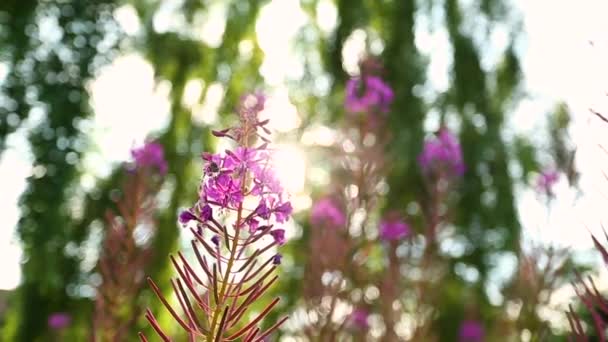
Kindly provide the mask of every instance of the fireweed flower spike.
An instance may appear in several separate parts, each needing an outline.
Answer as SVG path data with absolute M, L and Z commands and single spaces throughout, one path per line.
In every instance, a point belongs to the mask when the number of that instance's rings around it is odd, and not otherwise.
M 442 128 L 439 132 L 436 137 L 425 141 L 423 149 L 417 160 L 424 174 L 428 174 L 452 176 L 463 176 L 465 168 L 461 147 L 456 137 L 446 128 Z
M 334 317 L 339 311 L 340 305 L 347 304 L 359 308 L 355 293 L 372 285 L 380 289 L 381 277 L 391 272 L 384 268 L 380 276 L 369 276 L 368 261 L 379 240 L 370 240 L 369 230 L 374 228 L 376 214 L 379 210 L 379 202 L 390 164 L 383 158 L 392 138 L 386 129 L 389 108 L 394 96 L 392 89 L 380 76 L 383 67 L 373 56 L 361 60 L 359 76 L 348 81 L 346 85 L 344 107 L 347 114 L 341 124 L 340 138 L 345 144 L 336 144 L 335 148 L 330 150 L 331 160 L 336 161 L 331 182 L 332 188 L 329 193 L 315 201 L 310 212 L 310 236 L 308 240 L 308 255 L 304 271 L 303 294 L 307 312 L 316 312 L 319 316 L 306 322 L 306 337 L 312 341 L 367 340 L 369 329 L 359 329 L 368 323 L 363 311 L 354 311 L 352 315 L 338 321 Z M 392 304 L 398 297 L 392 296 L 386 300 L 382 289 L 382 297 L 372 304 L 381 314 L 384 303 L 393 313 Z M 386 331 L 394 330 L 394 324 L 382 318 Z M 390 282 L 399 288 L 399 279 L 392 277 Z M 380 339 L 390 341 L 390 336 L 385 335 Z M 387 243 L 390 250 L 397 243 Z
M 271 301 L 258 313 L 252 316 L 249 310 L 279 278 L 273 272 L 281 263 L 281 255 L 272 250 L 286 242 L 285 231 L 281 224 L 289 220 L 292 208 L 274 171 L 271 151 L 268 147 L 266 121 L 259 121 L 257 115 L 264 106 L 264 97 L 258 93 L 242 97 L 239 108 L 240 124 L 236 127 L 214 132 L 215 136 L 231 139 L 236 142 L 236 148 L 215 154 L 203 153 L 203 174 L 199 188 L 199 197 L 197 202 L 179 215 L 179 222 L 193 233 L 194 238 L 191 244 L 197 261 L 193 264 L 180 252 L 170 258 L 178 274 L 171 282 L 182 313 L 170 305 L 154 282 L 149 279 L 151 287 L 181 328 L 186 331 L 191 341 L 263 341 L 279 327 L 288 317 L 283 318 L 263 331 L 259 324 L 278 302 L 278 298 Z M 152 312 L 148 310 L 145 316 L 159 336 L 166 341 L 171 340 L 160 326 Z M 140 334 L 141 339 L 145 341 L 146 337 Z
M 152 251 L 152 245 L 148 243 L 137 243 L 135 236 L 136 227 L 145 228 L 148 233 L 154 233 L 156 226 L 152 216 L 155 208 L 154 198 L 168 166 L 163 156 L 163 148 L 159 143 L 149 142 L 132 150 L 133 163 L 127 167 L 121 196 L 116 203 L 117 210 L 106 210 L 106 227 L 101 254 L 97 266 L 101 279 L 101 284 L 97 286 L 97 295 L 95 303 L 91 341 L 118 341 L 125 340 L 127 335 L 135 325 L 143 310 L 140 299 L 146 283 L 144 270 L 148 265 Z

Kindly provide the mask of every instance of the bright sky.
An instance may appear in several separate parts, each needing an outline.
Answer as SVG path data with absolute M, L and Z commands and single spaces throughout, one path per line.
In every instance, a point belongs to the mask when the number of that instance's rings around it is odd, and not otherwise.
M 543 237 L 565 245 L 571 243 L 579 247 L 591 246 L 591 242 L 585 230 L 585 226 L 596 232 L 602 219 L 602 206 L 606 205 L 608 183 L 601 174 L 602 170 L 608 170 L 608 157 L 597 145 L 608 146 L 606 136 L 608 125 L 602 123 L 591 115 L 587 109 L 608 110 L 606 94 L 608 90 L 608 67 L 605 62 L 608 55 L 608 23 L 601 15 L 608 12 L 608 2 L 600 0 L 564 1 L 537 0 L 533 1 L 521 0 L 525 5 L 525 24 L 528 34 L 527 52 L 523 64 L 528 86 L 537 97 L 526 105 L 526 109 L 542 108 L 545 101 L 566 100 L 573 113 L 573 125 L 570 134 L 577 146 L 577 166 L 582 173 L 581 186 L 586 196 L 577 199 L 576 193 L 566 188 L 565 179 L 558 187 L 560 201 L 551 208 L 550 224 L 546 225 L 546 218 L 534 213 L 543 211 L 529 193 L 521 199 L 521 211 L 530 226 L 545 226 L 551 232 L 544 232 Z M 517 117 L 525 127 L 529 124 L 527 116 L 540 114 L 526 111 Z M 534 127 L 530 127 L 532 136 Z
M 553 239 L 556 244 L 568 243 L 582 249 L 591 246 L 584 225 L 597 230 L 608 193 L 608 183 L 600 178 L 602 170 L 608 170 L 608 157 L 602 156 L 596 144 L 603 141 L 608 145 L 604 127 L 589 115 L 587 108 L 608 109 L 604 96 L 608 69 L 604 62 L 608 56 L 608 22 L 604 19 L 608 4 L 605 0 L 517 0 L 524 13 L 523 21 L 528 35 L 523 63 L 527 86 L 533 96 L 524 102 L 514 117 L 517 127 L 533 133 L 555 101 L 565 99 L 574 111 L 576 121 L 570 134 L 578 146 L 579 169 L 583 171 L 582 186 L 586 195 L 578 200 L 562 181 L 557 189 L 561 199 L 552 209 L 548 224 L 545 209 L 532 192 L 521 193 L 520 204 L 522 218 L 531 232 L 544 226 L 543 238 Z M 85 164 L 91 173 L 83 176 L 82 185 L 86 187 L 110 171 L 112 163 L 127 159 L 130 147 L 142 141 L 148 132 L 161 128 L 166 124 L 168 109 L 167 95 L 169 84 L 154 84 L 152 67 L 140 56 L 131 54 L 119 58 L 111 65 L 103 69 L 90 86 L 95 117 L 90 130 L 98 147 L 86 155 Z M 290 103 L 282 83 L 287 78 L 296 76 L 300 70 L 289 44 L 298 28 L 309 20 L 301 10 L 296 0 L 274 0 L 263 8 L 256 28 L 260 44 L 266 55 L 261 71 L 271 89 L 268 116 L 279 118 L 276 129 L 284 133 L 298 126 L 301 121 L 294 106 Z M 25 179 L 32 171 L 27 159 L 28 151 L 22 134 L 12 135 L 0 162 L 0 187 L 3 192 L 0 202 L 4 228 L 0 230 L 0 289 L 14 288 L 19 283 L 19 262 L 21 255 L 13 230 L 18 218 L 17 201 L 25 186 Z M 204 86 L 203 82 L 193 82 L 186 88 L 191 90 L 184 102 L 193 105 L 194 121 L 212 123 L 224 91 L 221 85 L 213 84 L 200 105 L 195 104 Z M 302 190 L 305 165 L 296 157 L 302 154 L 296 147 L 287 145 L 282 153 L 285 164 L 278 166 L 292 191 L 297 193 Z M 335 24 L 335 8 L 330 1 L 321 1 L 318 7 L 321 28 L 328 33 Z M 132 8 L 123 7 L 115 14 L 127 32 L 135 35 L 140 27 Z M 213 20 L 201 28 L 212 46 L 225 29 L 223 20 Z M 448 80 L 443 74 L 449 61 L 439 59 L 431 62 L 433 82 L 440 86 Z M 440 48 L 443 37 L 419 35 L 419 47 L 431 49 Z M 170 7 L 166 14 L 155 19 L 155 27 L 170 27 Z M 298 198 L 301 208 L 308 206 L 307 198 Z M 322 127 L 317 130 L 324 138 L 330 133 Z M 347 49 L 357 50 L 356 37 Z M 345 61 L 346 69 L 355 63 L 354 59 Z M 214 9 L 220 16 L 224 11 L 221 5 Z M 249 48 L 246 43 L 238 48 L 244 52 Z M 596 42 L 592 48 L 589 41 Z

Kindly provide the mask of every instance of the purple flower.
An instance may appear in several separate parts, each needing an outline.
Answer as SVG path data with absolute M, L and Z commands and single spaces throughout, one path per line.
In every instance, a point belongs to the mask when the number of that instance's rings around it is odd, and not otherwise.
M 355 328 L 362 329 L 366 329 L 369 327 L 368 318 L 369 314 L 367 310 L 360 308 L 356 308 L 358 309 L 354 309 L 350 315 L 350 320 L 352 324 Z
M 387 241 L 392 241 L 401 239 L 409 236 L 410 232 L 410 227 L 404 222 L 398 219 L 388 219 L 381 222 L 379 227 L 380 231 L 380 239 Z
M 193 220 L 198 220 L 198 218 L 189 210 L 183 210 L 179 215 L 179 222 L 182 224 L 186 224 L 189 222 Z
M 288 220 L 293 210 L 290 201 L 282 202 L 274 197 L 269 197 L 268 199 L 269 205 L 267 205 L 265 200 L 261 200 L 255 212 L 259 217 L 266 220 L 270 219 L 272 213 L 274 215 L 275 219 L 278 223 L 282 223 Z
M 47 323 L 49 328 L 53 330 L 59 330 L 65 328 L 70 325 L 71 321 L 71 317 L 69 314 L 62 312 L 56 312 L 51 314 L 48 318 Z
M 249 226 L 249 232 L 252 233 L 253 233 L 258 229 L 259 225 L 259 221 L 251 217 L 244 222 Z
M 256 168 L 259 161 L 261 161 L 260 154 L 258 150 L 252 148 L 242 147 L 237 147 L 237 149 L 233 152 L 229 150 L 224 151 L 226 155 L 223 164 L 223 168 L 228 171 L 235 171 L 238 173 L 247 171 L 248 169 L 252 169 Z
M 313 205 L 311 212 L 311 223 L 316 226 L 327 226 L 333 228 L 337 228 L 344 227 L 346 223 L 346 217 L 344 213 L 331 197 L 327 197 L 319 200 Z
M 263 219 L 267 219 L 266 220 L 270 219 L 271 213 L 271 211 L 266 204 L 265 201 L 261 200 L 259 204 L 255 211 L 256 214 Z
M 276 206 L 274 211 L 275 219 L 278 223 L 282 223 L 288 221 L 289 217 L 291 214 L 293 210 L 291 203 L 288 201 Z
M 164 175 L 167 171 L 167 163 L 164 158 L 164 154 L 163 147 L 159 143 L 153 142 L 147 142 L 142 147 L 131 149 L 131 154 L 135 162 L 136 168 L 156 167 L 161 175 Z
M 215 290 L 219 287 L 221 291 L 214 291 L 215 298 L 200 306 L 200 314 L 209 317 L 223 310 L 226 303 L 233 299 L 239 303 L 246 301 L 253 306 L 268 286 L 254 290 L 255 299 L 244 291 L 231 291 L 242 286 L 248 286 L 248 275 L 266 250 L 286 243 L 286 233 L 280 224 L 288 220 L 293 210 L 292 206 L 274 171 L 273 154 L 268 146 L 270 131 L 266 126 L 270 120 L 258 120 L 258 112 L 264 108 L 265 98 L 260 93 L 244 96 L 239 107 L 240 119 L 237 126 L 212 132 L 215 136 L 233 140 L 237 147 L 217 153 L 203 153 L 202 176 L 198 186 L 198 198 L 195 204 L 179 214 L 179 222 L 194 225 L 191 220 L 196 220 L 196 226 L 199 230 L 191 244 L 195 253 L 201 262 L 200 247 L 204 248 L 209 259 L 208 265 L 213 265 L 213 274 L 208 270 L 204 255 L 202 260 L 204 271 L 198 275 L 206 281 L 196 280 L 202 284 L 212 284 Z M 196 335 L 205 328 L 197 324 L 181 325 L 186 331 L 186 335 Z M 282 254 L 270 254 L 264 264 L 279 265 L 282 261 Z M 231 315 L 231 326 L 242 326 L 248 316 Z M 178 266 L 180 278 L 187 283 L 196 275 L 182 272 Z M 189 296 L 182 292 L 183 302 L 180 298 L 180 303 L 197 298 L 196 292 Z M 157 328 L 156 319 L 149 310 L 146 319 Z M 157 295 L 166 304 L 164 296 L 157 291 Z M 212 231 L 203 238 L 203 229 Z M 162 338 L 165 334 L 159 329 L 155 329 Z M 173 315 L 177 321 L 181 321 L 177 315 Z M 189 318 L 191 312 L 184 312 Z M 262 316 L 269 314 L 267 309 Z M 182 260 L 188 269 L 186 260 Z M 270 339 L 259 337 L 265 341 Z M 247 268 L 245 263 L 252 266 Z
M 212 242 L 217 246 L 219 245 L 220 241 L 220 237 L 218 235 L 214 235 L 211 239 Z
M 265 190 L 270 193 L 279 194 L 284 191 L 278 178 L 274 172 L 269 168 L 265 165 L 264 167 L 254 167 L 253 172 L 255 177 L 253 180 L 254 186 L 250 194 L 257 196 L 264 193 Z
M 276 229 L 270 231 L 270 235 L 274 238 L 275 242 L 279 245 L 283 245 L 286 241 L 285 236 L 285 230 L 283 229 Z
M 203 185 L 203 198 L 205 203 L 209 200 L 217 203 L 222 206 L 227 207 L 231 206 L 236 208 L 243 200 L 244 196 L 241 185 L 241 179 L 232 177 L 229 173 L 223 173 L 211 178 Z
M 552 194 L 554 185 L 556 184 L 559 179 L 559 174 L 557 170 L 551 169 L 544 169 L 541 173 L 537 181 L 537 189 L 547 194 Z
M 378 110 L 382 112 L 388 112 L 390 104 L 392 103 L 394 95 L 392 90 L 388 85 L 383 82 L 381 78 L 374 76 L 366 76 L 362 78 L 353 78 L 348 81 L 346 85 L 346 97 L 345 104 L 346 110 L 353 113 L 364 112 L 371 112 L 375 110 Z
M 213 216 L 213 212 L 211 207 L 209 204 L 205 204 L 201 209 L 201 216 L 202 220 L 206 221 L 210 220 Z
M 290 205 L 281 201 L 283 189 L 278 179 L 272 170 L 272 164 L 270 154 L 262 147 L 256 148 L 239 147 L 234 151 L 227 150 L 222 154 L 215 154 L 205 153 L 202 157 L 205 162 L 203 179 L 200 189 L 200 200 L 204 203 L 210 203 L 235 210 L 242 202 L 245 196 L 256 196 L 267 208 L 260 207 L 257 214 L 268 220 L 270 214 L 274 213 L 276 219 L 280 223 L 286 220 L 291 213 Z M 251 190 L 247 190 L 251 185 Z
M 466 320 L 461 323 L 460 327 L 459 336 L 459 342 L 482 342 L 484 339 L 484 330 L 482 325 L 479 321 L 473 320 Z
M 431 173 L 444 171 L 453 176 L 460 176 L 464 175 L 465 167 L 461 147 L 456 137 L 451 132 L 444 128 L 442 128 L 436 137 L 425 141 L 423 149 L 418 158 L 419 165 L 424 173 Z

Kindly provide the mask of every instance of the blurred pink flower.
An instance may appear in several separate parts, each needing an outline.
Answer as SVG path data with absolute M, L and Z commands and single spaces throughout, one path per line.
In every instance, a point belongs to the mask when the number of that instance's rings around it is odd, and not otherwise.
M 537 181 L 537 188 L 538 190 L 548 194 L 552 194 L 554 185 L 556 184 L 559 179 L 559 171 L 552 169 L 544 169 L 541 173 Z
M 459 342 L 482 342 L 484 339 L 484 330 L 482 325 L 479 321 L 473 320 L 466 320 L 461 323 L 460 327 L 459 336 Z
M 317 201 L 313 206 L 311 212 L 311 221 L 312 225 L 317 226 L 325 226 L 333 228 L 339 228 L 345 226 L 346 222 L 346 218 L 345 214 L 335 202 L 336 201 L 329 197 L 325 197 Z
M 346 85 L 346 93 L 345 106 L 348 111 L 353 113 L 362 112 L 370 112 L 374 110 L 378 110 L 382 112 L 388 112 L 390 104 L 392 103 L 394 95 L 392 89 L 380 78 L 376 76 L 364 76 L 366 77 L 353 78 L 348 81 Z
M 355 328 L 362 329 L 367 329 L 369 326 L 368 320 L 369 314 L 367 310 L 360 308 L 356 308 L 351 313 L 349 318 L 352 324 Z
M 47 322 L 50 329 L 55 330 L 59 330 L 65 328 L 70 325 L 71 321 L 71 317 L 69 314 L 62 312 L 56 312 L 49 315 Z
M 393 219 L 387 219 L 382 221 L 379 226 L 380 230 L 380 239 L 387 241 L 392 241 L 401 239 L 409 236 L 411 231 L 409 225 L 399 219 L 391 218 Z
M 164 151 L 162 145 L 156 142 L 147 142 L 142 147 L 131 149 L 131 154 L 134 160 L 136 168 L 151 167 L 156 167 L 161 175 L 164 175 L 167 171 L 167 163 L 164 157 Z
M 425 141 L 422 151 L 418 158 L 419 165 L 424 173 L 431 173 L 442 169 L 446 171 L 451 175 L 456 176 L 463 176 L 465 168 L 461 147 L 457 139 L 449 130 L 442 128 L 436 137 Z

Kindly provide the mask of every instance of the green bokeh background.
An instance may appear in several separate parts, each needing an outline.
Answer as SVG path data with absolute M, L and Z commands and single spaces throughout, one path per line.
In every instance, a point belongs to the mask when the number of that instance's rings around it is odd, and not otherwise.
M 7 67 L 8 74 L 0 86 L 0 153 L 6 146 L 5 142 L 28 118 L 43 113 L 37 125 L 27 131 L 34 165 L 43 165 L 47 173 L 41 177 L 29 176 L 26 190 L 20 198 L 21 217 L 16 229 L 23 248 L 22 283 L 16 290 L 6 294 L 10 303 L 0 322 L 0 341 L 44 341 L 49 337 L 45 321 L 50 312 L 65 311 L 72 313 L 76 323 L 67 332 L 69 340 L 83 340 L 88 334 L 93 302 L 78 290 L 90 282 L 90 273 L 81 269 L 82 254 L 68 252 L 68 246 L 81 246 L 109 204 L 111 191 L 119 186 L 120 167 L 86 193 L 79 185 L 83 154 L 95 148 L 93 139 L 78 127 L 94 116 L 87 84 L 98 70 L 121 54 L 138 52 L 154 67 L 156 80 L 170 82 L 170 117 L 165 128 L 152 134 L 164 145 L 169 166 L 167 207 L 159 213 L 159 228 L 154 242 L 155 256 L 149 273 L 166 289 L 169 274 L 167 254 L 177 248 L 178 236 L 176 217 L 179 208 L 190 205 L 196 195 L 200 151 L 213 149 L 215 142 L 209 130 L 226 126 L 240 94 L 265 87 L 260 70 L 264 57 L 256 36 L 256 21 L 266 1 L 226 0 L 225 30 L 218 47 L 210 47 L 190 33 L 201 23 L 195 19 L 221 1 L 207 0 L 170 1 L 179 17 L 175 30 L 156 32 L 153 18 L 168 4 L 160 0 L 69 0 L 55 1 L 1 0 L 0 5 L 0 62 Z M 507 120 L 525 94 L 517 46 L 523 34 L 518 10 L 499 0 L 482 0 L 465 4 L 456 0 L 348 0 L 326 1 L 336 6 L 336 26 L 327 35 L 316 22 L 318 0 L 302 0 L 299 5 L 311 19 L 297 32 L 293 46 L 303 66 L 302 77 L 286 80 L 290 95 L 301 116 L 303 125 L 284 139 L 295 141 L 306 128 L 318 123 L 330 125 L 342 119 L 344 88 L 348 75 L 343 66 L 342 53 L 347 38 L 356 30 L 366 31 L 371 50 L 379 43 L 378 58 L 384 64 L 387 81 L 395 90 L 395 101 L 389 116 L 392 141 L 386 152 L 391 168 L 386 206 L 404 208 L 425 193 L 415 159 L 427 134 L 424 121 L 457 122 L 467 168 L 454 211 L 456 231 L 464 237 L 471 248 L 450 262 L 476 268 L 480 277 L 472 285 L 454 273 L 445 286 L 439 323 L 442 340 L 452 340 L 463 314 L 463 294 L 475 296 L 487 325 L 497 324 L 504 308 L 490 304 L 485 287 L 498 256 L 518 254 L 521 226 L 516 209 L 515 186 L 529 183 L 534 172 L 539 171 L 538 152 L 541 147 L 574 182 L 576 175 L 570 168 L 571 153 L 564 139 L 569 123 L 567 109 L 556 104 L 556 110 L 548 116 L 551 140 L 542 146 L 534 146 L 529 138 L 516 133 Z M 218 81 L 226 88 L 217 128 L 193 123 L 191 111 L 181 103 L 188 80 L 201 79 L 208 85 Z M 429 78 L 429 56 L 421 52 L 415 36 L 415 25 L 429 25 L 447 32 L 450 44 L 445 57 L 452 61 L 447 89 L 435 89 Z M 281 286 L 274 290 L 285 298 L 281 313 L 287 312 L 298 303 L 308 226 L 306 212 L 295 215 L 304 232 L 301 239 L 290 242 L 283 251 L 295 266 L 283 270 Z M 130 5 L 138 15 L 142 27 L 136 35 L 125 34 L 114 18 L 115 9 Z M 57 40 L 44 42 L 37 29 L 42 17 L 55 17 L 63 32 Z M 489 32 L 498 25 L 509 33 L 507 47 L 496 47 Z M 482 67 L 482 57 L 489 51 L 498 55 L 498 63 Z M 245 40 L 252 42 L 252 51 L 246 58 L 240 55 L 238 45 Z M 69 203 L 77 195 L 83 215 L 74 215 Z M 309 192 L 317 193 L 314 184 L 307 184 Z M 320 81 L 329 82 L 324 90 L 319 90 Z M 471 30 L 473 24 L 482 22 L 481 29 Z M 159 303 L 144 298 L 153 307 Z M 148 329 L 142 319 L 140 329 Z

